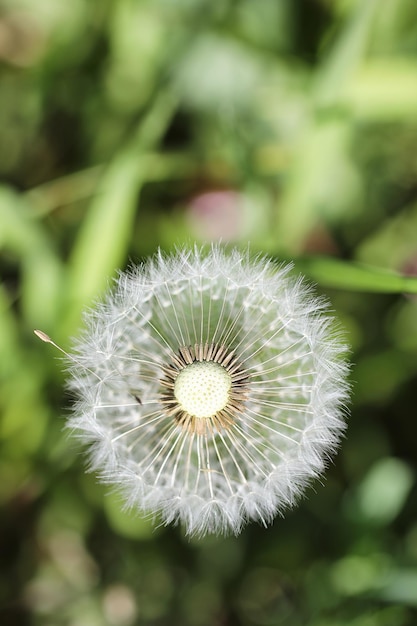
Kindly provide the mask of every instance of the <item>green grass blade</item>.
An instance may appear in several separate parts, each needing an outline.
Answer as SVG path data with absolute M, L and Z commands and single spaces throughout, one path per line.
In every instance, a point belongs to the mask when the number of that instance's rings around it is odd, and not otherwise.
M 353 73 L 361 63 L 364 58 L 371 30 L 379 4 L 377 0 L 367 0 L 357 3 L 357 12 L 353 12 L 346 26 L 345 30 L 337 40 L 333 48 L 326 57 L 318 73 L 315 87 L 315 91 L 318 104 L 322 106 L 331 106 L 344 98 L 346 88 Z
M 141 124 L 137 132 L 122 151 L 117 154 L 104 173 L 96 195 L 83 222 L 73 249 L 69 265 L 69 317 L 68 324 L 72 325 L 71 318 L 76 323 L 81 308 L 97 296 L 118 267 L 124 263 L 129 243 L 129 237 L 136 211 L 139 191 L 147 175 L 147 168 L 143 156 L 146 151 L 155 146 L 170 120 L 174 109 L 174 99 L 168 93 L 161 93 L 149 114 Z
M 400 293 L 417 294 L 417 277 L 406 276 L 389 270 L 368 266 L 353 262 L 347 262 L 337 259 L 321 257 L 312 257 L 295 260 L 295 268 L 301 271 L 319 284 L 324 287 L 364 292 L 383 293 Z

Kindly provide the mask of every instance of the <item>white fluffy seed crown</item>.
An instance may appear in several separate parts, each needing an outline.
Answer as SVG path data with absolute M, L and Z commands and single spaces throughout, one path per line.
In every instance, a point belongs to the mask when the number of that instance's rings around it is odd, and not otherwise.
M 114 291 L 108 294 L 102 305 L 86 315 L 86 330 L 74 348 L 70 385 L 79 398 L 69 425 L 89 445 L 91 466 L 103 480 L 121 488 L 128 504 L 147 514 L 156 514 L 166 523 L 181 523 L 188 534 L 238 533 L 250 519 L 267 525 L 277 513 L 292 505 L 311 479 L 321 474 L 344 429 L 344 407 L 348 396 L 346 346 L 339 339 L 322 300 L 315 299 L 301 281 L 290 276 L 289 267 L 277 266 L 270 260 L 214 245 L 209 249 L 192 248 L 165 257 L 161 252 L 146 264 L 121 275 Z

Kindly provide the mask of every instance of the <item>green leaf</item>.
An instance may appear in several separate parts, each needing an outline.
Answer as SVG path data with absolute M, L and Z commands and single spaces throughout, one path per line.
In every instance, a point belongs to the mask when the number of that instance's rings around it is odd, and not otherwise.
M 407 464 L 399 459 L 389 457 L 381 459 L 371 468 L 361 484 L 358 491 L 357 497 L 358 511 L 362 518 L 378 525 L 385 525 L 390 523 L 399 513 L 402 509 L 413 485 L 414 479 L 411 469 Z
M 299 259 L 294 262 L 296 269 L 302 272 L 322 286 L 333 288 L 356 291 L 363 291 L 377 293 L 400 293 L 417 294 L 417 277 L 406 276 L 389 270 L 360 264 L 352 261 L 346 262 L 338 259 L 322 257 L 312 257 Z

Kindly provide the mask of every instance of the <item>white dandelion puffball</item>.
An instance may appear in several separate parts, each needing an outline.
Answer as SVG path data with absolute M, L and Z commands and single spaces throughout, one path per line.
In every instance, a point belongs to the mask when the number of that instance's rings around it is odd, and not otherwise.
M 90 446 L 91 466 L 103 480 L 121 489 L 127 504 L 146 514 L 158 514 L 164 523 L 181 523 L 188 534 L 238 533 L 250 519 L 268 524 L 276 514 L 294 503 L 310 480 L 322 473 L 343 432 L 347 384 L 346 346 L 335 336 L 333 321 L 326 312 L 327 304 L 311 295 L 309 288 L 289 274 L 290 267 L 276 266 L 272 261 L 235 250 L 227 252 L 215 244 L 209 249 L 182 250 L 171 256 L 160 254 L 145 264 L 120 275 L 115 289 L 96 310 L 86 314 L 86 329 L 71 357 L 71 386 L 78 398 L 69 426 Z

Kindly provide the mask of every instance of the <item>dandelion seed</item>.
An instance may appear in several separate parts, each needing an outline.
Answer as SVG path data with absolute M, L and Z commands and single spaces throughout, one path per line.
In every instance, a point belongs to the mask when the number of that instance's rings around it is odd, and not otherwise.
M 326 303 L 311 296 L 309 289 L 289 275 L 289 267 L 279 267 L 264 258 L 252 259 L 248 253 L 223 251 L 218 245 L 207 251 L 196 248 L 165 257 L 161 253 L 146 264 L 120 276 L 117 286 L 100 307 L 86 315 L 87 329 L 75 347 L 71 362 L 71 386 L 79 398 L 69 425 L 82 440 L 90 444 L 91 467 L 105 480 L 122 490 L 128 505 L 161 517 L 164 523 L 182 523 L 188 534 L 238 533 L 248 521 L 255 520 L 266 525 L 287 507 L 292 506 L 310 480 L 322 473 L 330 454 L 334 452 L 344 428 L 344 405 L 347 395 L 345 347 L 334 334 L 332 320 L 326 313 Z

